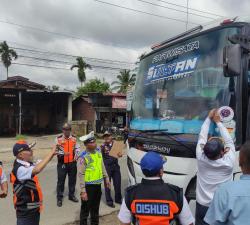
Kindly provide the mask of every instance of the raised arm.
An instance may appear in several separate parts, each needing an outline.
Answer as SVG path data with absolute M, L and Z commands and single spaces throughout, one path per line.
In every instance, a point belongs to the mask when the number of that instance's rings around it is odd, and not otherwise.
M 199 158 L 201 156 L 203 147 L 206 143 L 208 139 L 208 135 L 209 129 L 211 123 L 211 119 L 208 117 L 207 117 L 202 126 L 201 129 L 199 136 L 198 143 L 197 141 L 196 153 L 196 157 Z
M 34 167 L 32 171 L 32 175 L 34 176 L 40 173 L 46 166 L 51 160 L 53 157 L 53 156 L 57 154 L 57 152 L 56 154 L 57 149 L 56 145 L 55 145 L 50 153 L 39 163 Z

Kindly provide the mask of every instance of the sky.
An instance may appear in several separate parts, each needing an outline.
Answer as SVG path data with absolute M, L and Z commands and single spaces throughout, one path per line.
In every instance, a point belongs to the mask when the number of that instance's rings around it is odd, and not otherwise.
M 86 61 L 92 65 L 111 67 L 119 68 L 114 70 L 94 67 L 86 72 L 87 80 L 95 78 L 103 78 L 110 83 L 115 80 L 120 68 L 125 69 L 133 69 L 136 61 L 142 53 L 150 51 L 150 46 L 186 30 L 187 15 L 186 10 L 187 0 L 82 0 L 6 0 L 0 0 L 0 41 L 6 40 L 10 46 L 16 48 L 17 53 L 22 56 L 15 63 L 39 65 L 47 67 L 63 67 L 68 69 L 58 69 L 35 67 L 13 64 L 9 70 L 9 76 L 22 75 L 33 81 L 47 85 L 56 85 L 64 89 L 75 90 L 79 83 L 76 70 L 69 70 L 69 63 L 74 63 L 74 57 L 54 54 L 58 53 L 70 55 L 95 58 L 116 61 L 111 63 L 92 60 Z M 227 0 L 188 0 L 189 7 L 200 11 L 189 10 L 188 23 L 187 27 L 191 28 L 199 24 L 206 24 L 216 19 L 222 20 L 220 16 L 224 16 L 230 18 L 238 15 L 247 14 L 250 8 L 250 1 L 244 0 L 239 1 Z M 60 63 L 34 60 L 34 57 L 62 61 L 67 61 L 67 65 Z M 6 70 L 0 62 L 0 80 L 6 79 Z M 28 51 L 32 49 L 38 51 L 51 52 L 47 54 Z M 148 14 L 136 12 L 131 10 L 137 10 Z M 202 11 L 208 12 L 214 14 L 206 14 Z M 171 3 L 177 5 L 170 5 L 165 2 Z M 117 61 L 127 62 L 122 63 Z

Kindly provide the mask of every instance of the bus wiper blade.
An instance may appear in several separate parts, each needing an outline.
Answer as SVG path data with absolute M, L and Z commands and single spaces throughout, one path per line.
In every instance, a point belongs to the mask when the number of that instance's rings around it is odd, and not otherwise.
M 172 136 L 174 135 L 172 135 L 166 131 L 156 131 L 152 133 L 156 134 L 159 133 L 157 134 L 162 134 L 166 135 L 166 136 L 180 145 L 181 145 L 187 149 L 193 152 L 193 149 L 186 145 L 182 142 L 178 140 L 177 140 Z

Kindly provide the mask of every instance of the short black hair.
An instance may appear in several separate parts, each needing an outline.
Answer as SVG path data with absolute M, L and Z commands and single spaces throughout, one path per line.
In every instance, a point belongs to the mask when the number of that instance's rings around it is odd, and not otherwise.
M 219 138 L 213 137 L 215 138 L 213 138 L 206 143 L 203 150 L 204 150 L 204 154 L 206 155 L 208 159 L 213 160 L 217 159 L 218 157 L 224 149 L 224 145 L 221 139 Z
M 247 140 L 241 147 L 240 152 L 244 154 L 244 160 L 245 164 L 244 166 L 248 168 L 250 168 L 250 140 Z
M 158 175 L 159 175 L 160 171 L 159 171 L 155 173 L 152 172 L 146 169 L 142 170 L 142 171 L 146 178 L 147 177 L 154 177 Z

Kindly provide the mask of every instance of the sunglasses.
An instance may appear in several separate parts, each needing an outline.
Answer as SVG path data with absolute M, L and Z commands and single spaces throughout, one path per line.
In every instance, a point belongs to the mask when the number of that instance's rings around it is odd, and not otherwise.
M 69 128 L 63 128 L 63 131 L 71 131 L 71 129 Z

